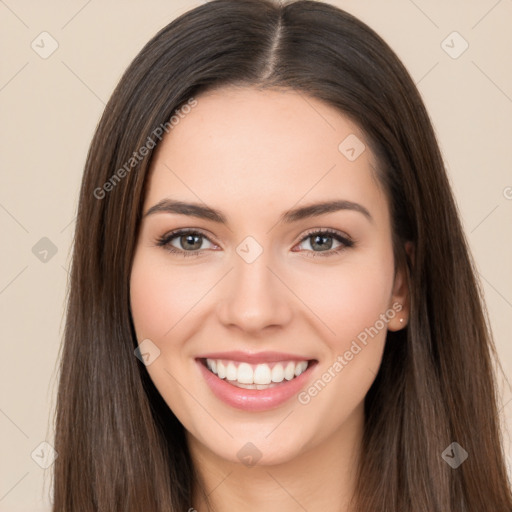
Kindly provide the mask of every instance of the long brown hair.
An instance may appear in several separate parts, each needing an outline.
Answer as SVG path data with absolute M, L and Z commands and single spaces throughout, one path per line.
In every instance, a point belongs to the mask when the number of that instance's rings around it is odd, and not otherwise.
M 185 441 L 184 429 L 155 388 L 143 364 L 133 355 L 137 344 L 129 306 L 129 277 L 140 221 L 147 174 L 154 149 L 147 142 L 191 97 L 200 101 L 201 92 L 226 85 L 293 89 L 324 101 L 359 124 L 378 160 L 378 176 L 387 194 L 391 210 L 395 261 L 407 269 L 410 291 L 410 317 L 407 329 L 388 333 L 382 364 L 365 401 L 365 426 L 354 511 L 474 512 L 512 510 L 512 500 L 505 467 L 497 408 L 498 399 L 493 366 L 496 355 L 481 292 L 431 122 L 412 79 L 393 51 L 373 30 L 349 14 L 333 6 L 317 1 L 297 1 L 279 4 L 270 0 L 214 0 L 181 15 L 152 38 L 136 57 L 119 82 L 101 118 L 89 150 L 80 193 L 57 402 L 55 447 L 59 455 L 54 466 L 54 512 L 87 511 L 184 511 L 192 507 L 192 494 L 198 478 Z M 456 441 L 469 457 L 455 469 L 442 456 Z M 403 250 L 406 240 L 415 244 L 413 259 Z M 138 150 L 144 146 L 150 148 L 142 158 Z

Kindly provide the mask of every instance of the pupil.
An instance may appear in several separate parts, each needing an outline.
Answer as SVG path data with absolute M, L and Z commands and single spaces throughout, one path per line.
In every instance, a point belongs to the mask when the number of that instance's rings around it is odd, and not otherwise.
M 325 249 L 330 249 L 332 245 L 332 238 L 328 236 L 326 236 L 316 235 L 314 238 L 314 242 L 313 245 L 312 243 L 313 249 L 315 245 L 319 247 L 320 249 L 324 248 Z M 326 245 L 328 246 L 326 247 L 325 248 L 325 243 L 327 239 L 328 241 L 330 238 L 331 243 Z M 317 241 L 319 239 L 321 239 L 324 245 L 320 245 Z
M 189 243 L 195 246 L 190 248 L 192 249 L 197 249 L 199 248 L 201 244 L 199 235 L 185 235 L 183 236 L 182 237 L 182 242 L 185 241 L 184 247 L 185 245 Z M 194 239 L 196 240 L 195 245 L 194 243 Z

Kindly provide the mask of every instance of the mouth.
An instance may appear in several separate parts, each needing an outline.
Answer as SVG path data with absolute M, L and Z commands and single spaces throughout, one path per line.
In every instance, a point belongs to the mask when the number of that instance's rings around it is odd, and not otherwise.
M 245 389 L 256 389 L 260 390 L 272 388 L 283 382 L 290 381 L 304 373 L 307 369 L 316 360 L 296 361 L 293 360 L 255 364 L 229 360 L 204 358 L 200 359 L 201 363 L 220 379 L 224 380 L 234 386 Z
M 214 395 L 225 403 L 236 408 L 254 412 L 275 408 L 287 401 L 299 392 L 307 383 L 311 377 L 313 369 L 319 361 L 315 359 L 306 359 L 298 357 L 290 358 L 285 358 L 275 355 L 263 362 L 260 357 L 252 357 L 234 356 L 229 359 L 222 357 L 205 357 L 195 358 L 203 376 Z M 257 363 L 246 359 L 258 359 Z

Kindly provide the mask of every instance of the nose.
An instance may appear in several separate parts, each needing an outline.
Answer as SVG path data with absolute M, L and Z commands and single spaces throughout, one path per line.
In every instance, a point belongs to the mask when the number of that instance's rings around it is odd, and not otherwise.
M 235 328 L 253 335 L 271 328 L 281 328 L 288 324 L 292 317 L 292 301 L 293 295 L 287 287 L 267 256 L 268 252 L 264 251 L 256 260 L 249 263 L 235 253 L 233 257 L 234 268 L 228 275 L 225 283 L 221 291 L 221 296 L 217 305 L 217 314 L 220 321 L 224 326 L 231 329 Z

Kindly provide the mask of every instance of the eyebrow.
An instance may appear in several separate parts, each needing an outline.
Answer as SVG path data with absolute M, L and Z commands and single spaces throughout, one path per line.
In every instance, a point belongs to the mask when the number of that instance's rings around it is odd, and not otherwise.
M 283 213 L 279 219 L 280 223 L 290 224 L 305 219 L 329 213 L 345 210 L 355 211 L 361 213 L 372 223 L 373 219 L 367 208 L 357 203 L 342 199 L 315 203 L 289 210 Z M 228 224 L 227 219 L 224 214 L 220 211 L 202 204 L 185 202 L 169 199 L 167 198 L 160 201 L 149 209 L 144 215 L 144 217 L 157 213 L 172 213 L 190 216 L 198 218 L 210 220 L 214 222 L 226 225 Z

